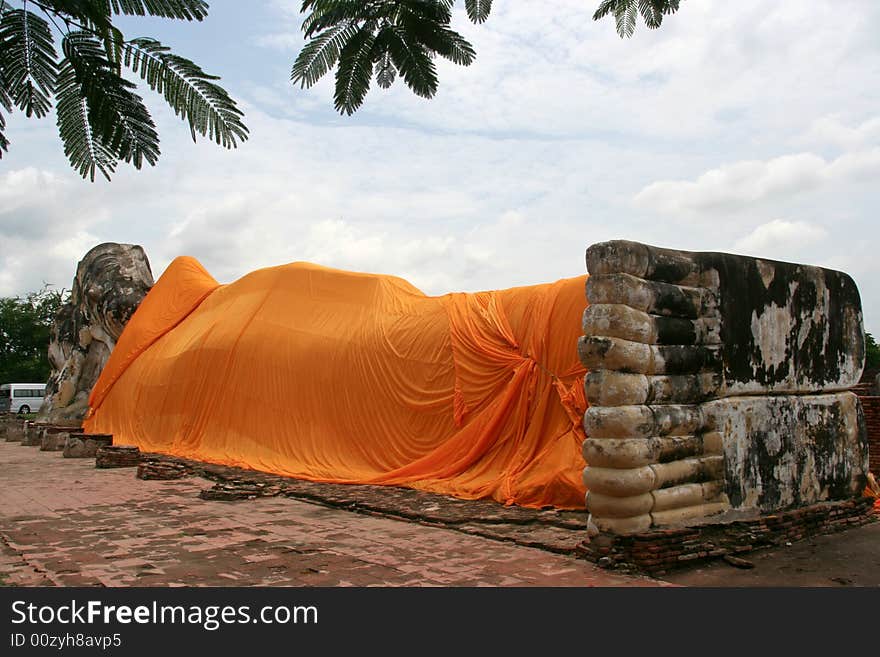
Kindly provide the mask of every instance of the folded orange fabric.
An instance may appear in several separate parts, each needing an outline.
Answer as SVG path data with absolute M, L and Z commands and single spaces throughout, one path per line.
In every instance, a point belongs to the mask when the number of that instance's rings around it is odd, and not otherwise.
M 575 349 L 585 302 L 585 275 L 540 285 L 485 292 L 428 296 L 400 278 L 335 270 L 303 262 L 258 270 L 229 285 L 219 285 L 194 258 L 177 258 L 168 268 L 130 320 L 92 393 L 86 431 L 113 433 L 115 442 L 136 445 L 144 450 L 326 482 L 400 485 L 469 499 L 484 498 L 531 507 L 584 508 L 581 418 L 586 406 L 583 390 L 584 371 Z

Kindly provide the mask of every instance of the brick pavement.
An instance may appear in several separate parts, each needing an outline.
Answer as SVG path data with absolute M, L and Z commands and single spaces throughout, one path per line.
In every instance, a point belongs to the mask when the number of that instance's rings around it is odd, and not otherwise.
M 609 572 L 572 557 L 443 528 L 366 515 L 283 497 L 227 502 L 200 500 L 197 494 L 214 483 L 197 477 L 171 481 L 146 481 L 135 478 L 135 469 L 97 470 L 92 459 L 63 459 L 58 452 L 44 452 L 15 443 L 0 442 L 0 581 L 8 585 L 111 586 L 650 586 L 666 584 L 655 580 Z

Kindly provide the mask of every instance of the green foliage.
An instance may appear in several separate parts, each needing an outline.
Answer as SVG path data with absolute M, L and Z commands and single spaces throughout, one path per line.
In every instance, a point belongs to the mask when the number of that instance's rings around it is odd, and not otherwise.
M 243 141 L 247 140 L 247 130 L 240 122 L 242 113 L 221 87 L 214 82 L 218 77 L 207 74 L 194 62 L 174 54 L 157 40 L 146 38 L 136 38 L 125 44 L 125 66 L 132 69 L 155 91 L 161 94 L 178 116 L 187 121 L 194 141 L 197 133 L 207 136 L 218 144 L 228 148 L 235 147 L 237 140 Z
M 3 88 L 13 104 L 29 117 L 34 116 L 41 118 L 47 114 L 51 106 L 50 99 L 54 89 L 57 66 L 51 31 L 47 22 L 41 18 L 23 10 L 10 10 L 3 14 L 0 23 L 0 67 L 2 71 Z
M 29 117 L 41 118 L 47 115 L 55 99 L 58 131 L 71 166 L 84 177 L 94 181 L 96 170 L 109 180 L 120 160 L 140 169 L 144 162 L 154 166 L 160 154 L 158 131 L 140 95 L 134 92 L 135 85 L 121 76 L 123 66 L 131 69 L 165 99 L 179 117 L 188 123 L 194 142 L 198 133 L 227 148 L 234 148 L 249 135 L 241 112 L 225 90 L 214 81 L 220 79 L 204 72 L 197 64 L 171 52 L 169 48 L 150 38 L 127 39 L 113 24 L 114 15 L 150 16 L 200 22 L 207 14 L 208 5 L 201 0 L 30 0 L 19 10 L 0 0 L 0 159 L 9 147 L 4 113 L 19 109 Z M 61 58 L 56 52 L 50 21 L 61 35 Z M 28 5 L 40 9 L 43 17 L 27 9 Z
M 617 31 L 621 38 L 630 38 L 634 34 L 639 14 L 649 29 L 656 29 L 661 26 L 664 16 L 674 13 L 680 8 L 681 0 L 603 0 L 593 16 L 593 20 L 600 20 L 609 15 L 614 15 Z
M 871 334 L 871 333 L 865 333 L 866 351 L 866 358 L 865 369 L 867 370 L 880 369 L 880 347 Z
M 48 347 L 51 327 L 56 314 L 69 296 L 63 291 L 53 290 L 48 284 L 39 291 L 30 293 L 23 297 L 10 297 L 0 298 L 0 383 L 19 382 L 38 382 L 47 381 L 50 373 L 50 365 L 48 359 Z
M 361 106 L 374 76 L 381 87 L 388 88 L 399 75 L 410 89 L 419 96 L 430 98 L 436 93 L 438 81 L 434 60 L 437 55 L 461 65 L 469 65 L 474 59 L 475 53 L 470 43 L 449 27 L 454 0 L 380 0 L 372 2 L 357 0 L 304 0 L 301 11 L 310 12 L 303 22 L 304 35 L 310 40 L 301 51 L 292 68 L 291 80 L 303 87 L 309 87 L 336 66 L 334 107 L 341 113 L 351 114 Z M 468 13 L 476 23 L 486 19 L 492 3 L 480 0 L 467 0 Z
M 438 55 L 460 65 L 471 65 L 476 55 L 472 45 L 450 26 L 455 0 L 302 0 L 301 11 L 307 13 L 302 26 L 307 41 L 294 63 L 290 80 L 304 88 L 311 87 L 328 72 L 336 67 L 334 103 L 338 112 L 350 115 L 361 106 L 374 78 L 380 87 L 388 89 L 399 75 L 413 92 L 422 97 L 431 98 L 437 92 L 438 80 L 434 60 Z M 678 11 L 681 0 L 602 0 L 593 17 L 596 21 L 613 14 L 620 37 L 632 37 L 639 14 L 650 29 L 660 27 L 663 17 Z M 489 18 L 493 0 L 465 0 L 465 10 L 471 22 L 482 23 Z

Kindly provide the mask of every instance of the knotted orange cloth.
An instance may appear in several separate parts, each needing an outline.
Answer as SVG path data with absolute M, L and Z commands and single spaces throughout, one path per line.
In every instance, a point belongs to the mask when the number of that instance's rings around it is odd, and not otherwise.
M 130 320 L 92 392 L 86 431 L 114 434 L 114 443 L 138 445 L 142 450 L 324 482 L 400 485 L 470 499 L 484 498 L 531 507 L 583 508 L 585 490 L 581 481 L 585 371 L 577 357 L 576 343 L 585 306 L 584 275 L 547 284 L 496 291 L 428 296 L 398 277 L 345 272 L 302 262 L 258 270 L 229 285 L 219 285 L 195 259 L 182 256 L 173 261 Z

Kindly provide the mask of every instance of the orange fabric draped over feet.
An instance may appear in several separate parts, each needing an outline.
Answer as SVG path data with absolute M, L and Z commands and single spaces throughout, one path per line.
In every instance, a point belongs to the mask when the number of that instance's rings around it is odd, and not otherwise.
M 428 296 L 400 278 L 340 271 L 300 262 L 256 271 L 229 285 L 220 285 L 192 258 L 177 258 L 168 268 L 130 320 L 92 393 L 86 431 L 114 434 L 115 443 L 137 445 L 143 450 L 325 482 L 400 485 L 470 499 L 484 498 L 531 507 L 584 508 L 581 418 L 586 406 L 576 345 L 585 303 L 585 275 L 547 284 L 487 292 Z

